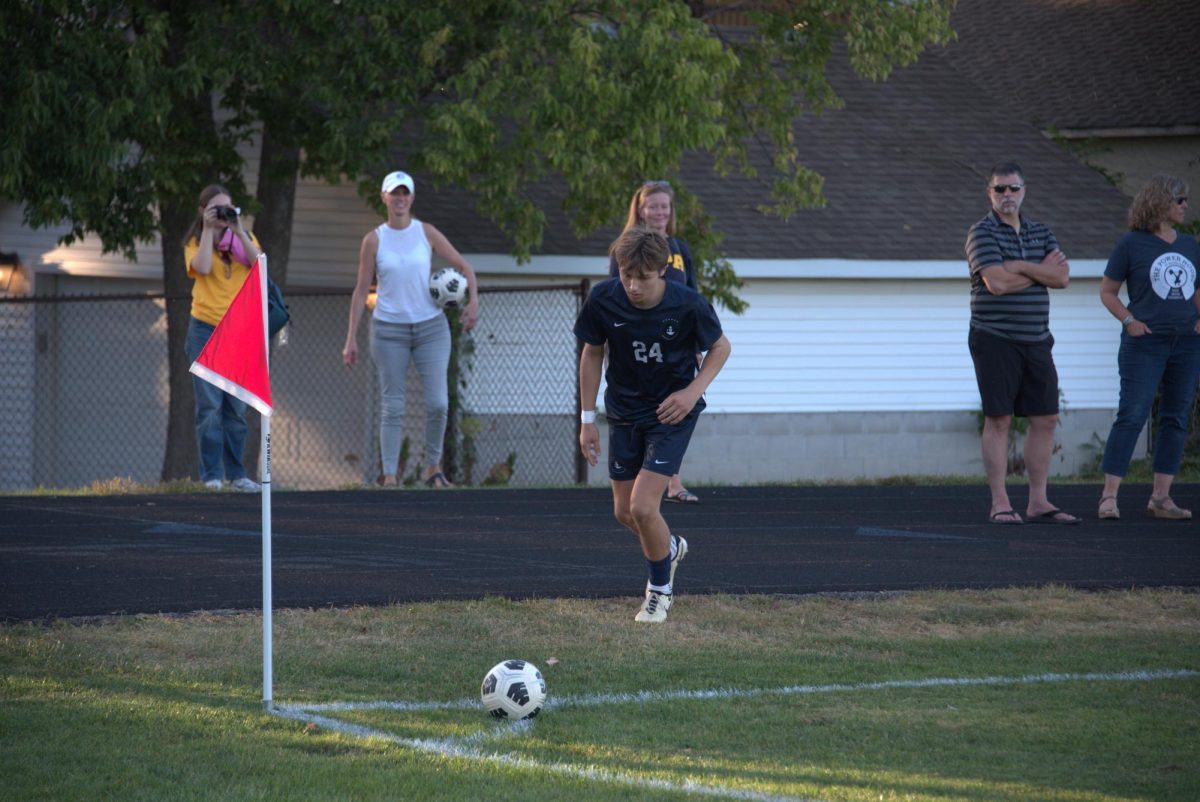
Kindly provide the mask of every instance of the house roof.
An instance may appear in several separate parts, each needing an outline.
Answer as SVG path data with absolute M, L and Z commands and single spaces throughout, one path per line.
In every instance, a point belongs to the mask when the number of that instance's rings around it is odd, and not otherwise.
M 1196 43 L 1200 41 L 1200 3 L 1189 0 L 960 0 L 950 19 L 959 41 L 945 51 L 950 63 L 1009 103 L 1024 109 L 1036 124 L 1067 130 L 1200 128 L 1200 70 L 1196 70 Z
M 725 232 L 724 249 L 729 258 L 767 259 L 962 260 L 966 230 L 989 210 L 985 187 L 990 166 L 1001 159 L 1021 163 L 1029 186 L 1024 211 L 1030 217 L 1048 223 L 1072 258 L 1106 258 L 1124 227 L 1128 198 L 1042 133 L 1023 110 L 977 84 L 952 55 L 961 42 L 944 49 L 931 49 L 916 64 L 894 71 L 886 82 L 876 83 L 856 76 L 842 53 L 830 60 L 828 74 L 845 107 L 802 117 L 795 127 L 801 162 L 824 176 L 825 207 L 798 211 L 785 221 L 757 209 L 768 201 L 769 154 L 752 152 L 760 177 L 716 176 L 705 157 L 693 156 L 682 167 L 680 179 L 701 199 L 719 231 Z M 495 226 L 479 217 L 468 194 L 457 189 L 418 191 L 417 215 L 439 226 L 462 252 L 503 253 L 509 248 Z M 602 255 L 619 230 L 619 222 L 582 240 L 576 239 L 561 208 L 562 192 L 548 184 L 538 194 L 546 199 L 547 232 L 539 254 Z M 971 0 L 984 5 L 994 0 Z
M 699 164 L 691 165 L 688 177 L 720 228 L 728 233 L 725 243 L 729 255 L 754 258 L 962 259 L 966 230 L 989 210 L 985 189 L 991 165 L 1003 159 L 1020 163 L 1029 182 L 1024 212 L 1050 225 L 1070 255 L 1089 258 L 1106 257 L 1123 227 L 1127 197 L 1044 135 L 1018 113 L 990 99 L 976 84 L 950 66 L 943 52 L 933 50 L 912 66 L 895 71 L 886 82 L 876 83 L 857 77 L 842 58 L 830 63 L 829 76 L 845 107 L 799 121 L 797 132 L 801 161 L 824 176 L 825 208 L 798 211 L 787 221 L 764 217 L 754 209 L 767 198 L 765 186 L 739 176 L 721 180 L 706 175 Z

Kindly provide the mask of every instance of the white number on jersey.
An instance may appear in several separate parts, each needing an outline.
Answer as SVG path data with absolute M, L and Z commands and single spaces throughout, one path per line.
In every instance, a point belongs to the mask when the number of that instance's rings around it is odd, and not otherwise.
M 644 363 L 648 363 L 652 359 L 659 363 L 663 363 L 662 350 L 660 344 L 656 342 L 651 345 L 648 351 L 645 344 L 639 341 L 633 341 L 634 356 L 636 361 Z

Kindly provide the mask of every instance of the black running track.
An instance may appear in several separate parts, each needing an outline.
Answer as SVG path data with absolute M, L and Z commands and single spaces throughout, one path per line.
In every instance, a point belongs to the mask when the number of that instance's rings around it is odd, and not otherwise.
M 1200 522 L 1157 521 L 1145 517 L 1146 485 L 1122 488 L 1123 521 L 1096 521 L 1097 485 L 1065 485 L 1052 488 L 1051 500 L 1086 519 L 1078 526 L 987 524 L 987 491 L 979 486 L 700 487 L 701 505 L 662 505 L 673 531 L 686 537 L 692 547 L 675 580 L 679 593 L 806 593 L 1060 585 L 1089 589 L 1158 586 L 1200 587 Z M 644 586 L 645 569 L 633 536 L 613 521 L 608 489 L 275 492 L 272 505 L 274 606 L 307 608 L 439 599 L 636 596 Z M 93 497 L 0 497 L 0 621 L 113 614 L 261 608 L 261 501 L 258 495 L 207 494 Z M 1200 509 L 1200 485 L 1177 485 L 1174 496 L 1181 505 Z M 1024 489 L 1016 487 L 1012 500 L 1024 510 Z

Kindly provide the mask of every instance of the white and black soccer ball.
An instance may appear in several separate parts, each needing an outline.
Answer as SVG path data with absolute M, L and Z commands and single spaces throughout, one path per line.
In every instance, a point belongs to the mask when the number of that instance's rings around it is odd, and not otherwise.
M 454 268 L 443 268 L 430 275 L 429 288 L 430 294 L 435 303 L 444 308 L 462 306 L 466 299 L 468 287 L 467 279 Z
M 546 694 L 545 681 L 539 669 L 527 660 L 511 659 L 499 663 L 487 672 L 481 686 L 481 698 L 484 707 L 491 716 L 499 719 L 518 720 L 537 716 L 545 702 Z

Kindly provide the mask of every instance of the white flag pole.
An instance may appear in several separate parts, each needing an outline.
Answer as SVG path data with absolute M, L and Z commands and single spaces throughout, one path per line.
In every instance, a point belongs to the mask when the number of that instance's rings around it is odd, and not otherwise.
M 273 669 L 273 656 L 272 633 L 273 628 L 271 520 L 271 460 L 270 415 L 261 415 L 261 475 L 263 574 L 263 700 L 267 708 L 272 707 Z M 259 256 L 261 261 L 259 274 L 262 308 L 261 313 L 269 377 L 270 342 L 269 333 L 267 278 L 267 258 L 265 252 Z

